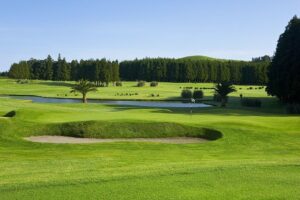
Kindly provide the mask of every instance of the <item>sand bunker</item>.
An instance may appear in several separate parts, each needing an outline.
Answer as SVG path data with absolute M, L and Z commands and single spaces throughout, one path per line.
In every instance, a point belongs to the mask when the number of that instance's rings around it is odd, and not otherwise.
M 45 143 L 66 144 L 80 144 L 99 143 L 120 142 L 151 142 L 162 143 L 181 144 L 202 143 L 208 141 L 208 140 L 200 138 L 184 137 L 159 138 L 132 138 L 124 139 L 126 138 L 106 139 L 86 138 L 64 137 L 66 136 L 33 136 L 25 138 L 25 140 L 35 142 Z

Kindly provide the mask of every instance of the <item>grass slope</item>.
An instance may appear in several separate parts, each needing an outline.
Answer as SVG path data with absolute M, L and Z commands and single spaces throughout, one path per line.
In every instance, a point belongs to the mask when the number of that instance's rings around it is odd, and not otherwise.
M 268 97 L 259 90 L 254 90 L 252 96 L 264 96 L 266 100 L 261 109 L 245 108 L 241 107 L 233 96 L 228 108 L 224 109 L 218 107 L 201 109 L 195 109 L 192 116 L 187 109 L 168 109 L 142 108 L 89 104 L 43 104 L 0 98 L 0 115 L 16 109 L 16 115 L 10 118 L 0 117 L 0 198 L 5 199 L 298 199 L 300 192 L 297 188 L 300 184 L 300 115 L 289 115 L 283 114 L 276 104 L 273 98 Z M 183 126 L 214 129 L 222 132 L 223 138 L 211 142 L 198 144 L 170 144 L 125 142 L 98 144 L 41 144 L 24 141 L 22 137 L 37 134 L 44 128 L 63 123 L 86 123 L 91 120 L 98 124 L 109 123 L 126 125 L 140 122 L 153 124 L 158 123 L 175 123 Z M 17 85 L 10 80 L 1 82 L 0 93 L 46 94 L 50 96 L 55 94 L 59 91 L 67 91 L 67 87 L 59 85 L 44 85 L 37 81 L 31 84 L 32 88 L 26 85 Z M 162 87 L 167 90 L 169 85 L 171 91 L 177 91 L 180 84 L 172 84 L 162 83 Z M 107 95 L 103 90 L 98 96 Z
M 205 56 L 200 55 L 197 55 L 193 56 L 189 56 L 178 59 L 181 60 L 185 60 L 200 61 L 204 60 L 211 61 L 219 61 L 223 62 L 232 61 L 240 61 L 242 60 L 238 60 L 224 59 L 216 58 Z

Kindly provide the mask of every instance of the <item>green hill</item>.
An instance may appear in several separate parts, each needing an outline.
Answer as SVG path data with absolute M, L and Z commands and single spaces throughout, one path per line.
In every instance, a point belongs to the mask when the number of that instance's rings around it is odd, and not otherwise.
M 230 61 L 240 61 L 242 60 L 238 60 L 226 59 L 214 58 L 206 56 L 198 55 L 194 55 L 196 56 L 189 56 L 181 58 L 178 59 L 181 60 L 194 60 L 192 61 L 203 60 L 218 61 L 225 61 L 223 62 Z

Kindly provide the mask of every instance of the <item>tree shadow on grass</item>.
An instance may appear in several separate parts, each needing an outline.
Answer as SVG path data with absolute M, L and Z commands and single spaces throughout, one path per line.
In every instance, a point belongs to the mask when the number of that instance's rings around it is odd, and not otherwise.
M 225 108 L 222 108 L 217 106 L 206 108 L 162 108 L 144 107 L 132 106 L 112 105 L 106 105 L 116 112 L 131 110 L 141 110 L 139 109 L 147 110 L 152 113 L 163 114 L 182 114 L 187 116 L 210 115 L 222 116 L 226 117 L 231 116 L 250 116 L 273 117 L 286 117 L 295 116 L 293 115 L 289 115 L 284 113 L 284 111 L 279 108 L 274 110 L 275 109 L 261 108 L 252 108 L 239 106 L 233 107 L 235 106 L 229 106 Z
M 112 109 L 111 112 L 119 112 L 131 110 L 141 110 L 141 109 L 145 110 L 149 110 L 149 112 L 155 113 L 153 112 L 162 113 L 173 113 L 174 111 L 169 108 L 157 108 L 149 107 L 135 106 L 121 105 L 107 104 L 106 107 L 108 107 Z
M 74 84 L 66 82 L 58 81 L 53 81 L 49 82 L 47 81 L 44 81 L 37 83 L 41 85 L 54 86 L 59 86 L 70 87 L 74 86 Z

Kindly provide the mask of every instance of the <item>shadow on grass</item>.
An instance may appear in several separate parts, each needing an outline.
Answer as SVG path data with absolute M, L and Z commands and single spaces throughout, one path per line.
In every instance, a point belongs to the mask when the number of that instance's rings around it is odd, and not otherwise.
M 70 87 L 74 86 L 74 84 L 66 82 L 56 81 L 49 82 L 47 81 L 44 81 L 37 83 L 41 85 L 54 86 L 61 86 Z
M 16 111 L 12 110 L 14 111 L 11 111 L 7 113 L 4 115 L 2 116 L 5 117 L 10 117 L 10 118 L 15 116 L 16 115 Z
M 265 104 L 261 108 L 245 107 L 240 105 L 240 102 L 230 102 L 226 108 L 222 108 L 218 106 L 211 107 L 207 108 L 163 108 L 141 107 L 132 106 L 112 105 L 106 105 L 116 112 L 122 111 L 133 110 L 140 110 L 138 109 L 148 110 L 152 113 L 163 114 L 183 114 L 187 116 L 208 115 L 225 116 L 223 117 L 230 116 L 252 116 L 275 117 L 289 117 L 292 115 L 285 114 L 283 106 L 278 103 L 272 101 L 268 103 L 272 105 Z M 238 99 L 240 98 L 235 98 Z

